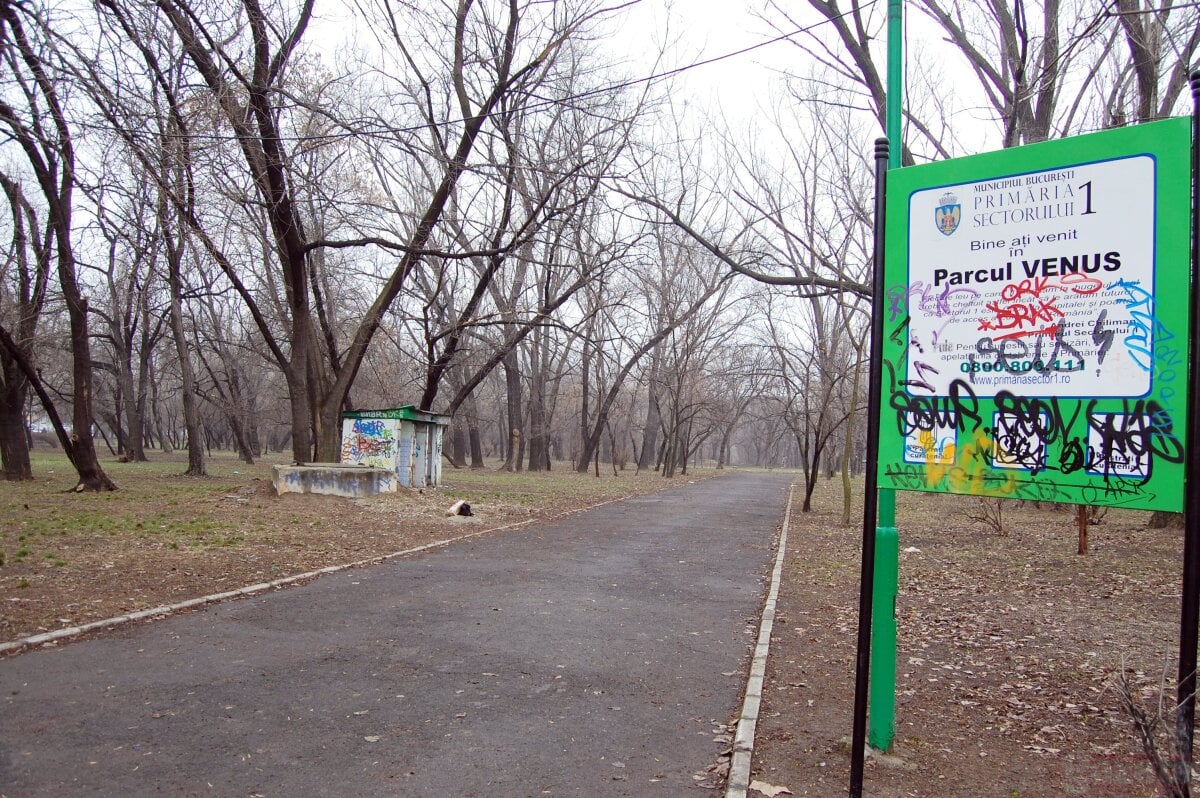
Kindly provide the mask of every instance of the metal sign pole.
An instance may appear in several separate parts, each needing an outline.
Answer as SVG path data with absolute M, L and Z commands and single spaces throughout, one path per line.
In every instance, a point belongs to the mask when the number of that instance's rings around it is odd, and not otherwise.
M 1177 733 L 1181 756 L 1176 765 L 1177 784 L 1189 784 L 1193 748 L 1198 630 L 1200 623 L 1200 453 L 1197 446 L 1197 438 L 1200 433 L 1200 398 L 1196 395 L 1200 382 L 1200 293 L 1200 156 L 1200 70 L 1192 72 L 1190 80 L 1193 100 L 1191 156 L 1192 186 L 1190 295 L 1189 335 L 1191 368 L 1190 372 L 1185 450 L 1188 454 L 1185 496 L 1185 536 L 1181 612 L 1178 687 Z
M 884 300 L 884 229 L 886 182 L 889 144 L 887 138 L 876 139 L 875 154 L 875 200 L 872 313 L 866 463 L 865 468 L 863 534 L 853 727 L 849 792 L 850 798 L 861 798 L 862 794 L 866 736 L 872 607 L 875 563 L 875 530 L 878 513 L 879 416 L 881 403 Z
M 877 749 L 885 751 L 891 748 L 895 732 L 895 704 L 897 633 L 895 610 L 899 575 L 898 551 L 899 543 L 896 521 L 896 491 L 887 487 L 878 491 L 876 538 L 876 566 L 874 574 L 872 635 L 868 711 L 868 743 Z M 888 169 L 899 169 L 903 164 L 903 87 L 904 79 L 903 0 L 888 0 L 888 53 L 886 134 L 889 138 Z

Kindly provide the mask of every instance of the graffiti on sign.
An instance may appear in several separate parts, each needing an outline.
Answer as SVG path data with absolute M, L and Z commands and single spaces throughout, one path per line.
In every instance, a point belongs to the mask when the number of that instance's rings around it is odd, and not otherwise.
M 1186 155 L 1191 142 L 1186 120 L 1169 120 L 1139 129 L 1124 129 L 889 173 L 884 326 L 884 387 L 879 476 L 882 487 L 1175 510 L 1182 506 L 1187 309 L 1186 296 L 1164 302 L 1164 289 L 1181 290 L 1187 280 L 1186 214 L 1189 200 Z

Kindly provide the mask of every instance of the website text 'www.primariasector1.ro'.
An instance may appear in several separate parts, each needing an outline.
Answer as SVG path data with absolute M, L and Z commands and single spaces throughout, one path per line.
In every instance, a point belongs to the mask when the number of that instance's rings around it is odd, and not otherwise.
M 1018 375 L 998 373 L 990 375 L 982 374 L 972 375 L 972 384 L 978 386 L 1003 385 L 1035 385 L 1066 384 L 1071 382 L 1073 375 L 1069 374 L 1055 374 L 1051 373 L 1043 374 L 1034 373 Z

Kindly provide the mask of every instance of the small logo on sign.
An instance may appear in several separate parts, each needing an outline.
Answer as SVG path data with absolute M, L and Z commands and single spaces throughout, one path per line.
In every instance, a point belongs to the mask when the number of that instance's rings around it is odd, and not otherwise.
M 961 206 L 956 195 L 948 192 L 939 198 L 939 204 L 935 209 L 935 223 L 937 228 L 943 235 L 950 236 L 957 230 L 961 219 Z

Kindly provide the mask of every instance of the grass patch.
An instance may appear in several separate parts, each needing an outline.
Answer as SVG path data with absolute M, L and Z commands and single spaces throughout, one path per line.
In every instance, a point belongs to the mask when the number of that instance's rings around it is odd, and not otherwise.
M 496 466 L 483 469 L 454 469 L 447 466 L 443 471 L 442 492 L 451 500 L 464 499 L 474 505 L 495 502 L 533 508 L 541 507 L 565 498 L 595 502 L 685 484 L 689 481 L 712 476 L 716 471 L 711 468 L 691 469 L 688 475 L 668 480 L 653 472 L 626 470 L 613 477 L 612 471 L 602 469 L 599 479 L 593 474 L 578 474 L 571 469 L 569 463 L 555 463 L 553 470 L 546 472 L 502 472 Z
M 6 484 L 12 495 L 0 507 L 0 527 L 4 542 L 34 540 L 40 537 L 117 537 L 127 535 L 200 535 L 225 540 L 244 522 L 239 518 L 217 518 L 211 513 L 195 513 L 196 501 L 216 501 L 223 495 L 244 488 L 249 481 L 270 479 L 270 464 L 247 465 L 227 455 L 210 458 L 207 465 L 210 476 L 202 478 L 182 476 L 183 462 L 167 459 L 141 463 L 103 462 L 103 467 L 120 489 L 111 493 L 77 494 L 70 491 L 77 479 L 74 471 L 63 455 L 39 451 L 31 457 L 35 480 Z

